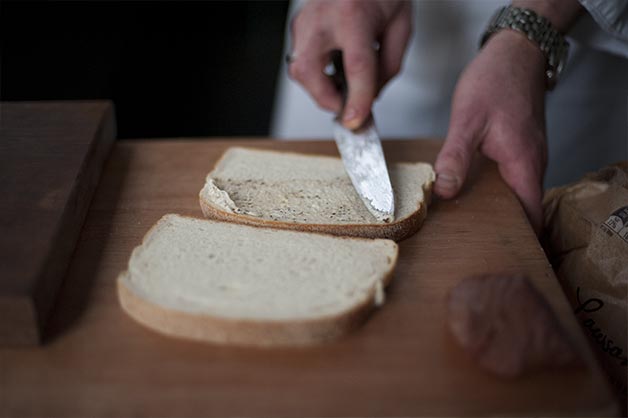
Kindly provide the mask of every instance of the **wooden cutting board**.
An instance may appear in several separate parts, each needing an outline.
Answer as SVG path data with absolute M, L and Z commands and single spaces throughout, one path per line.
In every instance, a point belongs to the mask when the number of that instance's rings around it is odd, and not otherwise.
M 115 137 L 115 127 L 112 103 L 105 102 L 8 102 L 0 104 L 0 345 L 33 345 L 39 342 L 51 308 L 67 268 L 93 193 Z
M 131 252 L 154 222 L 168 211 L 201 217 L 197 194 L 217 157 L 231 144 L 336 155 L 333 142 L 164 140 L 118 142 L 108 163 L 88 215 L 48 331 L 47 342 L 42 348 L 0 349 L 0 415 L 149 416 L 339 416 L 602 415 L 617 414 L 617 407 L 539 244 L 525 218 L 518 201 L 500 179 L 494 165 L 480 161 L 475 168 L 471 184 L 457 200 L 433 202 L 421 232 L 400 244 L 400 261 L 384 307 L 375 312 L 362 328 L 339 341 L 313 348 L 264 350 L 221 347 L 166 338 L 142 327 L 124 314 L 117 303 L 115 283 L 117 274 L 124 269 Z M 445 298 L 449 290 L 465 276 L 488 272 L 521 272 L 529 275 L 551 304 L 589 366 L 580 370 L 545 371 L 516 380 L 503 380 L 482 372 L 453 342 L 445 327 Z M 433 161 L 441 143 L 432 141 L 389 141 L 383 146 L 390 161 Z

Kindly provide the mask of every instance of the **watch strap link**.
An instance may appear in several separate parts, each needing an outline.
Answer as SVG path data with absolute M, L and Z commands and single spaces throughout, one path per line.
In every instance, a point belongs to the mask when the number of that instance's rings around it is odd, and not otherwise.
M 562 34 L 557 31 L 545 17 L 539 15 L 532 10 L 510 6 L 505 6 L 497 10 L 492 18 L 486 31 L 481 38 L 480 46 L 481 48 L 491 36 L 502 29 L 509 29 L 517 31 L 525 35 L 528 39 L 537 44 L 543 53 L 546 59 L 546 77 L 548 88 L 552 88 L 556 83 L 558 78 L 564 67 L 568 55 L 569 45 Z

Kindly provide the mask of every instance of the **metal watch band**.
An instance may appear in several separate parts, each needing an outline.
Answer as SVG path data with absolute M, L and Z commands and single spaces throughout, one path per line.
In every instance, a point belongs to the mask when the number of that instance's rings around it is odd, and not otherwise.
M 564 67 L 568 54 L 569 45 L 565 38 L 557 30 L 553 28 L 549 20 L 537 14 L 532 10 L 510 6 L 506 6 L 499 9 L 492 18 L 486 31 L 481 38 L 480 49 L 490 37 L 497 32 L 503 29 L 511 29 L 522 33 L 530 40 L 537 44 L 543 53 L 546 59 L 546 78 L 548 90 L 554 87 Z

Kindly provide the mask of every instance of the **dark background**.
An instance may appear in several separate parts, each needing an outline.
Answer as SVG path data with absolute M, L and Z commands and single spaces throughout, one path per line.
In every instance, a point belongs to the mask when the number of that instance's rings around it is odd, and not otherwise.
M 0 97 L 3 101 L 24 100 L 109 99 L 115 102 L 119 138 L 145 138 L 149 137 L 267 135 L 273 104 L 275 85 L 279 68 L 288 3 L 276 1 L 121 2 L 109 1 L 39 2 L 1 0 L 0 5 L 1 78 Z

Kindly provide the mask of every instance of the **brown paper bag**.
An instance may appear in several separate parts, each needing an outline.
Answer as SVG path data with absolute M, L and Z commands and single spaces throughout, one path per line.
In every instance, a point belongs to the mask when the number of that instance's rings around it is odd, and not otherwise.
M 604 370 L 626 405 L 627 382 L 628 298 L 628 161 L 607 167 L 596 173 L 590 174 L 577 183 L 547 191 L 543 202 L 548 251 L 558 277 L 579 321 L 590 340 Z

